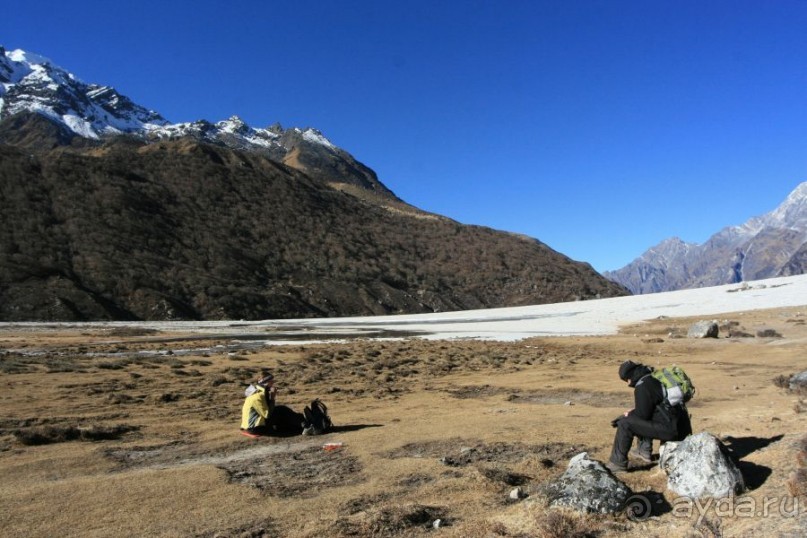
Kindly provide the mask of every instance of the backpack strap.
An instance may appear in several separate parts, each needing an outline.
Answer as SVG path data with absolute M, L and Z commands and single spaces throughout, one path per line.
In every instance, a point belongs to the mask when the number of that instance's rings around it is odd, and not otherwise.
M 651 376 L 652 374 L 653 373 L 648 373 L 640 378 L 636 383 L 633 388 L 637 387 L 644 382 L 646 378 Z

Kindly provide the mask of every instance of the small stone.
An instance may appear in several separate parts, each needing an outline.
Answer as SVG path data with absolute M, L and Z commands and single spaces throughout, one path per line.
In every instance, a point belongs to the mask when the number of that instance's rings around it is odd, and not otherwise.
M 519 500 L 525 497 L 524 491 L 521 487 L 517 487 L 510 491 L 509 498 L 512 500 Z

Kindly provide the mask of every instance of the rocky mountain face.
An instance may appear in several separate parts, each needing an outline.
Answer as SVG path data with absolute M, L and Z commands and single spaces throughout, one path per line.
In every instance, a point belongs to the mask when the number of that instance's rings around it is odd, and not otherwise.
M 807 268 L 807 182 L 799 185 L 778 208 L 762 216 L 753 218 L 741 225 L 724 228 L 702 244 L 686 243 L 677 238 L 666 239 L 620 270 L 605 273 L 606 277 L 625 286 L 636 294 L 649 293 L 727 284 L 804 273 Z
M 469 226 L 408 206 L 384 186 L 372 171 L 313 129 L 251 128 L 235 117 L 218 123 L 171 124 L 109 88 L 86 84 L 41 58 L 17 51 L 0 55 L 0 320 L 255 319 L 411 313 L 536 304 L 623 295 L 628 291 L 596 273 L 588 264 L 575 262 L 534 239 L 476 226 Z
M 126 134 L 150 141 L 172 140 L 189 137 L 215 145 L 260 153 L 319 179 L 358 187 L 365 191 L 388 197 L 394 197 L 393 193 L 380 182 L 373 171 L 356 160 L 347 152 L 331 143 L 321 132 L 312 128 L 296 128 L 284 129 L 278 124 L 263 128 L 252 128 L 236 116 L 214 123 L 204 120 L 185 123 L 170 123 L 158 113 L 138 105 L 111 87 L 85 83 L 45 57 L 20 50 L 8 52 L 0 46 L 0 120 L 10 118 L 21 112 L 36 112 L 64 128 L 59 143 L 79 137 L 85 142 Z

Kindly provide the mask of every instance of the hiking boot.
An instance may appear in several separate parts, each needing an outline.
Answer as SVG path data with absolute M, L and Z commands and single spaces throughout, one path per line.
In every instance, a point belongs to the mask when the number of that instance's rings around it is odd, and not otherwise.
M 627 463 L 621 464 L 615 463 L 609 460 L 604 466 L 613 473 L 618 473 L 627 472 L 628 468 Z
M 653 463 L 652 454 L 648 452 L 644 452 L 638 449 L 634 448 L 629 452 L 629 456 L 634 459 L 644 463 L 649 463 L 647 464 Z

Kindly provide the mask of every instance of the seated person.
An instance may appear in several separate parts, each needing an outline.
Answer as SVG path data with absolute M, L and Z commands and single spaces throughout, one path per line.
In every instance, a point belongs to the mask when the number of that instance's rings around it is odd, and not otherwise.
M 247 389 L 246 396 L 242 409 L 241 429 L 249 433 L 258 435 L 283 434 L 301 434 L 305 417 L 301 414 L 296 412 L 285 406 L 275 405 L 277 391 L 272 373 L 264 374 L 264 375 Z
M 684 404 L 672 406 L 667 402 L 662 384 L 652 376 L 652 369 L 640 363 L 626 361 L 619 367 L 619 378 L 634 389 L 635 408 L 611 422 L 617 429 L 610 457 L 606 465 L 611 471 L 619 472 L 628 470 L 628 453 L 635 437 L 638 439 L 638 450 L 632 453 L 642 462 L 651 462 L 652 439 L 658 439 L 663 442 L 682 440 L 692 432 L 689 414 Z

